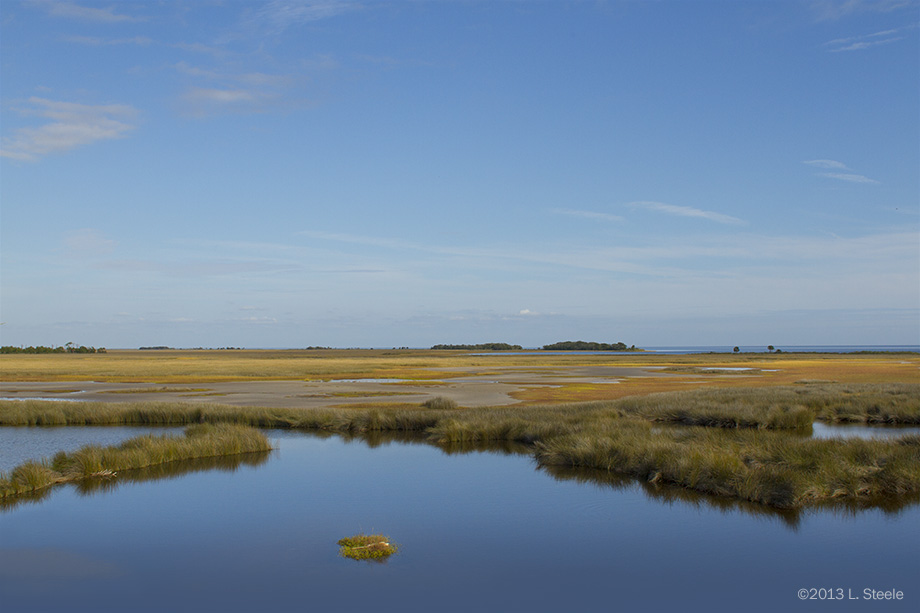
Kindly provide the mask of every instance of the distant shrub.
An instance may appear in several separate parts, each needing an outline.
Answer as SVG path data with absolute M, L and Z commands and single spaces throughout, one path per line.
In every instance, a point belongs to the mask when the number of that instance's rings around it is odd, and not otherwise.
M 611 344 L 605 343 L 578 341 L 563 341 L 543 346 L 543 350 L 570 351 L 624 351 L 630 349 L 625 343 L 619 342 Z M 634 345 L 631 349 L 635 349 Z
M 458 408 L 458 404 L 454 400 L 438 396 L 423 403 L 422 406 L 427 409 L 440 410 L 454 409 Z

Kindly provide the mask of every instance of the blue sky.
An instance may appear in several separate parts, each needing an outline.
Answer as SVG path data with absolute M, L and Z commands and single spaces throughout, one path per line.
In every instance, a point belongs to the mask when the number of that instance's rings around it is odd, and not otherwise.
M 312 345 L 381 347 L 500 341 L 536 346 L 560 340 L 620 341 L 641 346 L 713 344 L 917 344 L 920 331 L 920 4 L 911 0 L 535 2 L 278 0 L 269 2 L 4 0 L 0 7 L 0 180 L 2 344 L 45 344 L 297 347 Z

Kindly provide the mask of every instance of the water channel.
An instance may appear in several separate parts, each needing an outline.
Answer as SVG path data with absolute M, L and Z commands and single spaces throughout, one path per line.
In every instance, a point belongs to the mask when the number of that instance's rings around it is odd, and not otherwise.
M 901 501 L 883 509 L 816 509 L 790 514 L 584 471 L 547 471 L 536 467 L 530 455 L 508 451 L 449 452 L 418 441 L 379 438 L 366 440 L 271 430 L 276 449 L 273 453 L 216 462 L 201 461 L 85 486 L 62 485 L 37 501 L 23 501 L 0 509 L 0 602 L 4 611 L 498 611 L 833 610 L 917 610 L 920 563 L 920 505 Z M 338 557 L 336 539 L 362 531 L 387 533 L 402 549 L 385 563 L 358 562 Z M 0 450 L 17 431 L 70 437 L 70 446 L 104 428 L 1 428 Z M 844 601 L 799 601 L 799 589 L 841 588 Z M 865 601 L 865 589 L 903 591 L 903 601 Z M 116 436 L 136 435 L 125 427 Z

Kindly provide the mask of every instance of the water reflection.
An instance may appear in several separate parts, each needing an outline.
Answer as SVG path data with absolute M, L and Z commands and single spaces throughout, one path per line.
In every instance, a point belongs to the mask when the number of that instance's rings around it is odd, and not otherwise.
M 453 442 L 439 442 L 431 440 L 428 436 L 420 432 L 404 432 L 382 431 L 356 432 L 341 433 L 308 431 L 303 433 L 304 436 L 317 436 L 323 438 L 339 435 L 346 443 L 353 442 L 359 442 L 373 449 L 393 444 L 424 445 L 434 445 L 448 455 L 457 455 L 477 453 L 493 453 L 501 455 L 531 455 L 534 447 L 519 442 L 511 441 L 475 441 Z
M 194 473 L 216 470 L 227 472 L 234 472 L 244 466 L 255 467 L 266 463 L 273 453 L 270 451 L 204 458 L 200 458 L 171 462 L 140 469 L 120 471 L 114 476 L 83 479 L 68 483 L 82 496 L 92 496 L 111 493 L 127 483 L 140 483 L 183 476 Z M 8 498 L 0 499 L 0 511 L 7 511 L 24 504 L 41 502 L 53 492 L 55 485 L 38 491 Z
M 896 438 L 909 435 L 920 435 L 920 427 L 914 426 L 873 425 L 859 424 L 831 424 L 815 421 L 812 425 L 811 437 L 818 439 L 839 438 L 881 439 Z
M 598 469 L 541 465 L 536 469 L 558 481 L 573 481 L 618 490 L 641 490 L 649 500 L 668 505 L 679 503 L 700 509 L 716 510 L 722 513 L 740 512 L 746 515 L 778 521 L 794 531 L 808 513 L 825 512 L 854 516 L 862 511 L 877 510 L 887 515 L 896 515 L 920 502 L 920 493 L 896 497 L 874 498 L 855 501 L 828 501 L 803 509 L 780 509 L 757 503 L 698 492 L 675 485 L 655 483 Z M 511 441 L 435 442 L 419 432 L 363 432 L 339 433 L 327 431 L 265 430 L 270 438 L 310 438 L 324 440 L 337 437 L 347 445 L 354 444 L 374 449 L 395 445 L 434 446 L 448 456 L 470 454 L 488 454 L 512 456 L 531 456 L 533 446 Z M 230 456 L 184 460 L 136 470 L 118 472 L 116 477 L 84 479 L 71 484 L 82 497 L 113 492 L 125 483 L 138 483 L 179 477 L 193 473 L 214 470 L 233 472 L 244 466 L 256 467 L 266 463 L 275 452 L 261 452 Z M 0 513 L 24 504 L 41 502 L 49 496 L 54 486 L 40 491 L 0 500 Z M 660 428 L 688 428 L 666 424 Z M 811 436 L 802 431 L 801 436 Z
M 616 490 L 629 490 L 639 487 L 650 500 L 670 505 L 679 503 L 700 509 L 704 508 L 724 513 L 741 512 L 747 515 L 779 521 L 784 525 L 793 530 L 797 529 L 803 517 L 803 511 L 799 510 L 780 509 L 748 501 L 716 496 L 694 491 L 674 485 L 649 482 L 598 469 L 576 467 L 542 466 L 538 469 L 559 481 L 573 481 L 592 484 Z

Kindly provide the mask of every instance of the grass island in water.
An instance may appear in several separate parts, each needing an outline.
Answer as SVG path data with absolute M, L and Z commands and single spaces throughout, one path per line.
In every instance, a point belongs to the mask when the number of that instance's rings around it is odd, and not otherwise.
M 270 450 L 271 446 L 264 434 L 251 427 L 232 424 L 204 424 L 188 426 L 183 435 L 148 435 L 132 438 L 116 446 L 105 447 L 90 445 L 71 453 L 59 452 L 50 460 L 25 462 L 8 473 L 0 473 L 0 500 L 19 495 L 30 494 L 57 484 L 92 478 L 113 478 L 120 471 L 143 468 L 190 459 L 217 457 Z
M 381 560 L 390 556 L 398 551 L 398 546 L 391 542 L 389 537 L 378 534 L 371 535 L 360 534 L 340 539 L 337 543 L 340 547 L 339 555 L 345 557 L 357 560 Z

